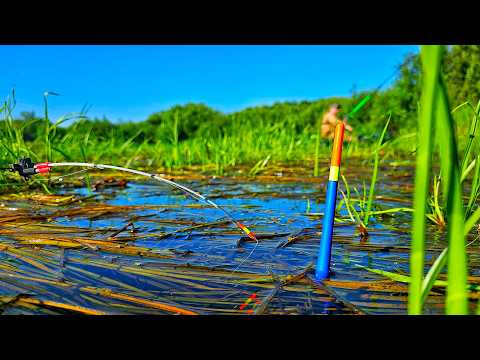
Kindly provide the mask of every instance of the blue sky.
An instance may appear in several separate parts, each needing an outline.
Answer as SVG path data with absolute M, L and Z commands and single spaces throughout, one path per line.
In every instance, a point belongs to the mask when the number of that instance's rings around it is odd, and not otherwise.
M 80 111 L 85 104 L 90 104 L 89 116 L 106 117 L 112 120 L 144 120 L 151 113 L 166 109 L 172 105 L 190 102 L 201 102 L 224 112 L 240 110 L 245 107 L 282 101 L 310 100 L 333 96 L 348 96 L 355 85 L 357 91 L 374 88 L 393 72 L 395 67 L 400 64 L 405 54 L 418 51 L 418 47 L 413 45 L 297 46 L 237 45 L 153 46 L 113 46 L 103 45 L 81 46 L 54 46 L 0 45 L 0 96 L 2 101 L 15 87 L 17 103 L 15 114 L 24 111 L 35 111 L 38 115 L 43 112 L 43 91 L 59 92 L 61 96 L 49 98 L 50 117 L 55 118 L 67 113 Z

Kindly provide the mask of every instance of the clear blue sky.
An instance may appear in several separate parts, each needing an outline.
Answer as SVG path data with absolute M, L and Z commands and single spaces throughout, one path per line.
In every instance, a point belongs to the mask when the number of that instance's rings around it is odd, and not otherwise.
M 34 111 L 40 115 L 43 110 L 43 91 L 59 92 L 62 96 L 50 98 L 50 111 L 52 119 L 66 113 L 77 112 L 87 103 L 91 105 L 88 116 L 107 117 L 112 120 L 143 120 L 151 113 L 166 109 L 172 105 L 190 102 L 202 102 L 221 111 L 230 112 L 250 106 L 288 100 L 310 100 L 333 96 L 348 96 L 355 85 L 357 91 L 374 88 L 393 72 L 395 66 L 400 64 L 405 54 L 419 51 L 417 46 L 403 45 L 367 46 L 363 45 L 347 46 L 269 46 L 265 45 L 247 46 L 166 46 L 162 45 L 152 46 L 28 46 L 0 45 L 0 99 L 5 99 L 11 89 L 15 87 L 17 103 L 16 115 L 23 111 Z

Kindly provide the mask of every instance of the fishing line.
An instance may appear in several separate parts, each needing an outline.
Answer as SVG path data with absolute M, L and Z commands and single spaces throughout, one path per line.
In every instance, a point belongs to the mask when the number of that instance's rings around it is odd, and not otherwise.
M 386 78 L 369 94 L 362 98 L 346 116 L 347 120 L 348 119 L 357 113 L 363 106 L 367 104 L 376 93 L 380 91 L 380 89 L 384 87 L 388 82 L 390 80 L 402 69 L 402 65 L 398 65 L 400 66 L 396 66 L 392 74 Z
M 381 88 L 382 88 L 402 69 L 402 65 L 397 65 L 394 69 L 393 73 L 383 80 L 373 91 L 362 98 L 357 103 L 353 108 L 344 118 L 344 122 L 347 123 L 350 118 L 352 117 L 371 100 L 374 95 L 379 92 Z M 348 153 L 352 142 L 348 141 L 345 151 Z
M 399 66 L 396 66 L 392 74 L 387 78 L 378 86 L 375 88 L 374 92 L 377 92 L 391 79 L 402 69 L 402 65 L 397 65 Z
M 246 258 L 243 260 L 241 262 L 232 272 L 232 274 L 236 272 L 250 257 L 259 245 L 259 241 L 256 239 L 255 238 L 256 243 L 254 247 Z
M 77 171 L 63 175 L 51 178 L 50 181 L 56 181 L 60 182 L 63 181 L 63 178 L 73 176 L 78 174 L 87 172 L 93 170 L 90 168 L 86 169 L 85 169 Z

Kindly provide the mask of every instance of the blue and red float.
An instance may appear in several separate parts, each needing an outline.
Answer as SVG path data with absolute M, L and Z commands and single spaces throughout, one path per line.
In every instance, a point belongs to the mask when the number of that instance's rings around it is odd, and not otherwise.
M 321 239 L 318 256 L 315 276 L 316 280 L 323 280 L 329 277 L 330 270 L 330 266 L 333 230 L 336 203 L 338 183 L 340 168 L 345 126 L 343 122 L 339 122 L 336 126 L 335 131 L 331 163 L 328 183 L 327 187 L 325 207 L 323 222 Z

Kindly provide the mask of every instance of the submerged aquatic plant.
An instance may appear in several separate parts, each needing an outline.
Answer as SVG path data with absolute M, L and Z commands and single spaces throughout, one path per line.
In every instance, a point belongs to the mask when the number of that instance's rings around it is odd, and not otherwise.
M 440 188 L 440 177 L 435 176 L 433 183 L 433 193 L 431 198 L 429 201 L 429 205 L 431 213 L 427 214 L 427 218 L 437 225 L 442 228 L 446 225 L 443 209 L 440 204 L 440 194 L 439 196 Z

